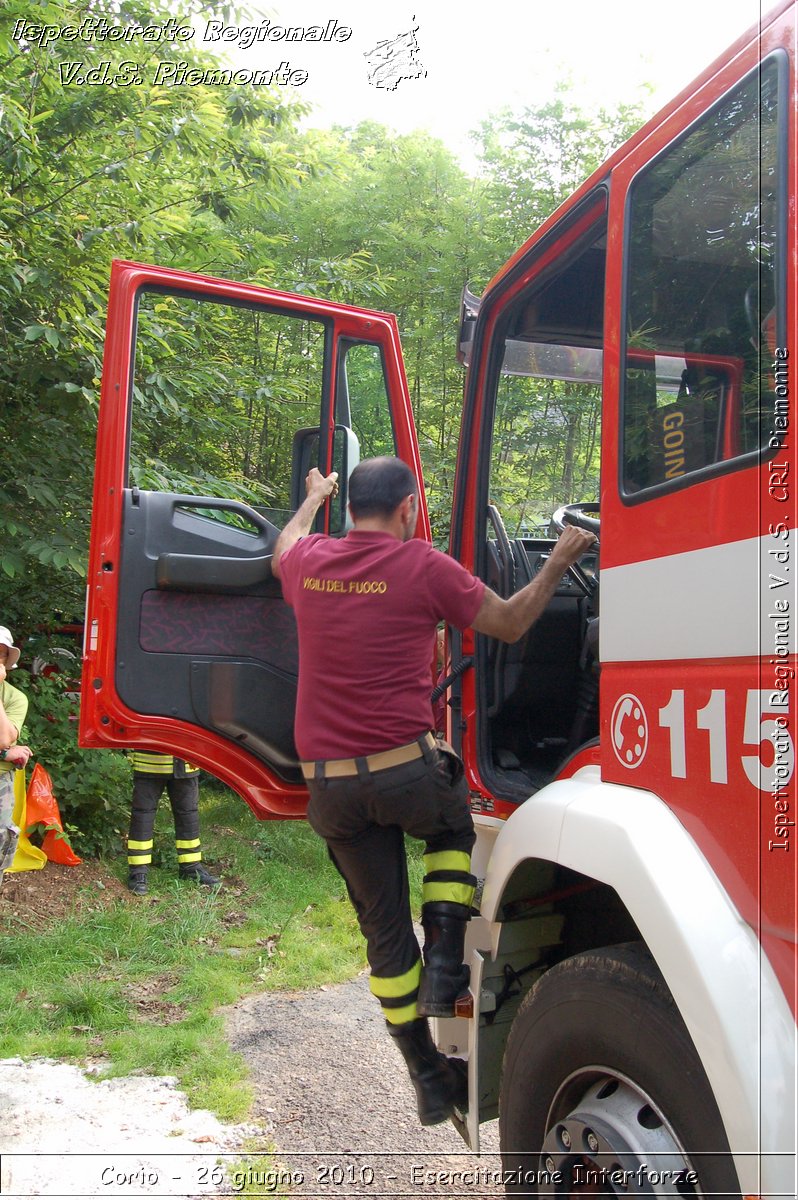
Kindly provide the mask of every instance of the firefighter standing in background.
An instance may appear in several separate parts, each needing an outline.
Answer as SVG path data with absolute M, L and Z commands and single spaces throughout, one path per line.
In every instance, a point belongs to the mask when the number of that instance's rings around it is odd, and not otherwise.
M 152 861 L 153 833 L 158 804 L 165 787 L 173 813 L 179 877 L 212 887 L 219 887 L 220 880 L 208 872 L 202 862 L 199 826 L 199 768 L 173 756 L 143 751 L 130 751 L 129 756 L 133 767 L 134 777 L 131 818 L 128 839 L 128 889 L 136 895 L 147 894 L 148 871 Z
M 403 1055 L 416 1093 L 421 1124 L 434 1125 L 468 1104 L 465 1063 L 442 1055 L 433 1044 L 426 1017 L 453 1015 L 455 1000 L 469 981 L 463 946 L 476 882 L 470 871 L 470 855 L 475 837 L 461 761 L 432 736 L 431 667 L 438 622 L 474 629 L 509 642 L 519 639 L 543 611 L 567 569 L 595 539 L 580 529 L 567 528 L 535 580 L 505 601 L 453 559 L 414 537 L 418 515 L 418 486 L 410 469 L 397 458 L 381 458 L 360 462 L 349 479 L 349 507 L 355 527 L 343 539 L 309 534 L 318 509 L 337 489 L 336 472 L 325 478 L 314 468 L 306 479 L 306 499 L 278 538 L 271 563 L 298 621 L 300 660 L 295 737 L 310 795 L 308 822 L 326 841 L 331 857 L 345 881 L 367 944 L 371 991 L 380 1001 L 389 1031 Z M 425 842 L 422 919 L 425 936 L 423 963 L 411 920 L 404 833 Z

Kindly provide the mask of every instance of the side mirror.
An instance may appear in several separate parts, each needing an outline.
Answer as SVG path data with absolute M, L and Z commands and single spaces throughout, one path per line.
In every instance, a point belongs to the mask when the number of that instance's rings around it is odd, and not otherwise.
M 333 504 L 330 521 L 330 532 L 334 534 L 344 532 L 352 526 L 348 511 L 348 479 L 360 459 L 359 441 L 351 427 L 336 424 L 333 439 L 333 470 L 338 472 L 339 493 Z M 318 427 L 297 430 L 293 436 L 292 450 L 291 505 L 294 512 L 298 509 L 305 497 L 305 479 L 311 468 L 319 466 L 320 431 Z
M 461 364 L 469 366 L 476 323 L 480 307 L 481 301 L 465 284 L 461 298 L 461 308 L 456 357 Z

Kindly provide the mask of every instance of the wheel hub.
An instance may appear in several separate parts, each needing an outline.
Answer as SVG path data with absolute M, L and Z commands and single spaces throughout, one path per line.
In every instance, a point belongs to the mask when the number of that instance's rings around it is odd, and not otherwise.
M 592 1083 L 582 1090 L 572 1078 L 560 1091 L 552 1107 L 552 1114 L 565 1113 L 550 1124 L 543 1146 L 540 1162 L 541 1177 L 540 1196 L 614 1195 L 619 1196 L 698 1197 L 697 1175 L 667 1122 L 650 1099 L 628 1080 L 604 1073 L 598 1080 L 594 1071 Z

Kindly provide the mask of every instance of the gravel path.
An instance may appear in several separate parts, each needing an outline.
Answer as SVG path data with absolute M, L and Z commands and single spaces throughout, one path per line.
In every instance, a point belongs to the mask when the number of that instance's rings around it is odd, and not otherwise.
M 482 1156 L 473 1157 L 449 1122 L 426 1129 L 418 1123 L 414 1094 L 400 1056 L 390 1039 L 365 974 L 346 984 L 305 992 L 263 994 L 247 998 L 226 1011 L 227 1036 L 231 1046 L 245 1057 L 256 1089 L 254 1118 L 265 1127 L 283 1167 L 303 1177 L 292 1189 L 302 1196 L 435 1195 L 481 1197 L 503 1194 L 496 1185 L 481 1186 L 488 1172 L 499 1170 L 497 1123 L 482 1128 Z

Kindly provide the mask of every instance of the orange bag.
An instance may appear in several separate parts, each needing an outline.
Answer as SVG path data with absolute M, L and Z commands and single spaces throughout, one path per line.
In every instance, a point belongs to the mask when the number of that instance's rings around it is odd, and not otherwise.
M 52 789 L 52 780 L 47 771 L 38 762 L 33 771 L 27 791 L 27 810 L 26 817 L 27 827 L 39 823 L 51 827 L 45 834 L 42 845 L 42 850 L 49 860 L 64 865 L 77 865 L 82 861 L 74 852 L 64 836 L 58 837 L 59 833 L 63 834 L 63 827 L 56 799 Z

